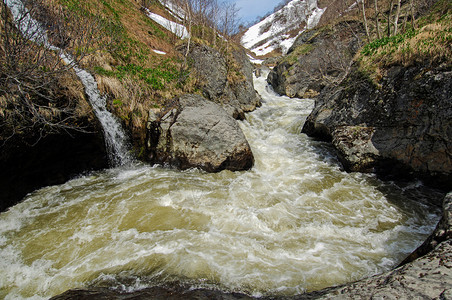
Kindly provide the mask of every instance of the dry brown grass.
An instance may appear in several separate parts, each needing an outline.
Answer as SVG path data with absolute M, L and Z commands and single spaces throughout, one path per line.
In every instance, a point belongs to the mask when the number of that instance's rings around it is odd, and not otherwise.
M 397 64 L 405 66 L 408 66 L 418 62 L 430 61 L 431 63 L 444 61 L 446 60 L 450 62 L 452 57 L 451 45 L 450 43 L 452 34 L 446 30 L 451 27 L 440 24 L 431 24 L 420 29 L 419 33 L 396 46 L 392 45 L 384 46 L 377 50 L 373 58 L 369 59 L 374 62 L 378 59 L 381 66 L 388 66 Z
M 147 97 L 151 96 L 152 91 L 151 91 L 136 84 L 136 81 L 128 77 L 120 81 L 117 78 L 104 76 L 96 76 L 96 81 L 97 79 L 99 89 L 101 93 L 110 95 L 111 100 L 110 103 L 111 108 L 116 111 L 118 115 L 123 117 L 124 121 L 131 122 L 137 127 L 143 126 L 142 117 L 147 115 L 147 111 L 152 107 L 159 104 L 151 99 L 147 99 Z
M 77 81 L 77 77 L 74 72 L 69 72 L 64 74 L 58 78 L 58 85 L 65 88 L 62 91 L 65 97 L 70 99 L 74 99 L 74 103 L 76 103 L 75 114 L 80 117 L 85 116 L 92 116 L 92 108 L 86 98 L 83 85 L 78 79 Z

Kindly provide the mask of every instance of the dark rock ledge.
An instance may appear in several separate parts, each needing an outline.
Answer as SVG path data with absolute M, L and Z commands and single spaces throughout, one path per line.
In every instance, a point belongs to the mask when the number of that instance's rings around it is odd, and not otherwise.
M 425 243 L 410 255 L 400 266 L 393 270 L 385 273 L 355 282 L 336 287 L 327 288 L 323 290 L 290 297 L 266 297 L 261 299 L 376 299 L 452 299 L 452 191 L 444 197 L 442 217 L 435 230 Z M 82 289 L 74 289 L 52 298 L 52 300 L 87 299 L 201 299 L 254 299 L 246 295 L 235 293 L 226 293 L 219 291 L 203 289 L 182 289 L 178 287 L 152 287 L 131 293 L 122 293 L 104 288 Z
M 385 69 L 379 82 L 372 80 L 355 62 L 350 73 L 339 85 L 325 88 L 316 100 L 316 105 L 303 127 L 303 132 L 313 137 L 332 142 L 346 170 L 361 172 L 374 172 L 385 177 L 406 178 L 418 177 L 433 185 L 449 190 L 452 185 L 452 104 L 450 96 L 452 92 L 452 70 L 448 64 L 437 66 L 419 65 L 407 67 L 393 66 Z

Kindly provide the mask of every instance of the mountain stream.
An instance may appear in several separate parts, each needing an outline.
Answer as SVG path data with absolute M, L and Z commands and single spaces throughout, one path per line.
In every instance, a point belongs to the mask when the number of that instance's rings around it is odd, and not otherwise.
M 63 184 L 43 188 L 28 195 L 25 200 L 0 215 L 0 298 L 12 299 L 25 298 L 44 299 L 76 287 L 103 286 L 129 291 L 160 284 L 179 284 L 246 293 L 250 295 L 292 295 L 356 280 L 388 270 L 399 263 L 427 237 L 437 223 L 439 209 L 429 204 L 429 199 L 439 196 L 415 183 L 400 185 L 380 181 L 374 175 L 344 172 L 327 144 L 315 141 L 300 133 L 303 122 L 313 107 L 314 101 L 309 99 L 292 99 L 276 95 L 262 78 L 255 78 L 255 86 L 265 103 L 240 124 L 251 145 L 256 161 L 252 170 L 244 172 L 225 171 L 211 174 L 197 170 L 179 171 L 167 168 L 137 164 L 122 166 L 78 177 Z

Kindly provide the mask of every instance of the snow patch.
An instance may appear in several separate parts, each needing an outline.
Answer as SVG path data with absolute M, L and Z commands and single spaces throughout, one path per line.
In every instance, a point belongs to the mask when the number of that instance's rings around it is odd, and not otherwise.
M 255 58 L 248 54 L 247 55 L 251 63 L 256 64 L 261 64 L 265 61 L 260 59 L 255 59 Z
M 162 55 L 166 55 L 167 53 L 166 52 L 154 49 L 152 49 L 152 51 L 158 54 Z
M 186 28 L 186 27 L 180 24 L 173 21 L 171 21 L 157 14 L 151 12 L 147 9 L 146 8 L 146 12 L 148 16 L 148 17 L 176 35 L 177 36 L 182 39 L 188 38 L 189 37 L 189 33 Z
M 307 22 L 307 29 L 310 29 L 316 26 L 319 22 L 321 17 L 326 9 L 327 8 L 322 9 L 318 8 L 316 8 L 312 13 L 308 19 Z

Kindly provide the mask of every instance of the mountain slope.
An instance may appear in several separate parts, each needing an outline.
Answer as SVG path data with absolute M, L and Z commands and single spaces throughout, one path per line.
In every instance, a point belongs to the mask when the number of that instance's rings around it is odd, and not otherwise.
M 261 21 L 248 29 L 241 38 L 241 42 L 243 46 L 251 51 L 256 55 L 261 56 L 274 52 L 285 54 L 292 45 L 298 35 L 305 30 L 316 26 L 320 19 L 326 8 L 319 8 L 316 0 L 292 0 L 279 10 L 265 18 Z

